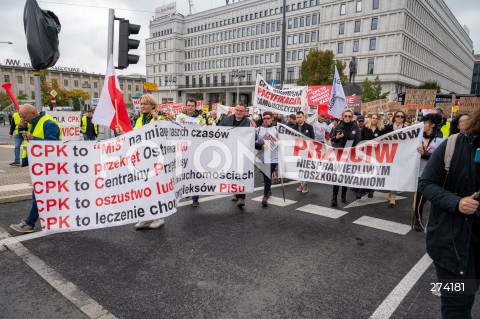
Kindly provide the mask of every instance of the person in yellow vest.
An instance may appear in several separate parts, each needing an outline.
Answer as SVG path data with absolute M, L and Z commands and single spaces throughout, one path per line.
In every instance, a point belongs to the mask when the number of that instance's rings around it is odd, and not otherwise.
M 155 100 L 153 96 L 149 94 L 146 94 L 140 97 L 140 115 L 136 121 L 135 125 L 133 128 L 134 130 L 139 128 L 152 122 L 160 119 L 157 112 L 157 106 L 158 104 Z M 140 221 L 135 225 L 135 229 L 139 229 L 150 228 L 152 229 L 159 228 L 164 225 L 164 218 L 159 218 L 161 219 L 157 219 L 146 221 Z M 124 133 L 120 125 L 116 126 L 116 133 L 119 135 L 124 134 Z
M 93 110 L 89 108 L 84 116 L 82 116 L 81 123 L 81 132 L 84 136 L 84 140 L 96 140 L 96 139 L 98 135 L 98 125 L 92 123 L 93 111 Z
M 26 123 L 30 124 L 28 130 L 24 130 L 28 127 L 19 127 L 24 140 L 26 141 L 28 147 L 28 141 L 35 140 L 45 140 L 56 141 L 61 140 L 62 136 L 60 125 L 58 123 L 54 118 L 44 112 L 39 113 L 35 108 L 35 107 L 29 104 L 25 104 L 20 107 L 19 114 L 22 120 Z M 9 225 L 12 229 L 18 232 L 26 233 L 33 232 L 36 223 L 39 217 L 38 207 L 36 201 L 35 195 L 32 191 L 32 206 L 28 217 L 17 224 Z M 27 166 L 28 164 L 27 152 L 25 148 L 22 154 L 22 166 Z
M 16 166 L 20 166 L 20 147 L 22 143 L 23 139 L 22 135 L 18 133 L 18 127 L 21 120 L 20 116 L 18 112 L 17 112 L 13 114 L 12 119 L 10 125 L 10 130 L 9 135 L 10 139 L 14 138 L 14 161 L 8 165 Z
M 438 127 L 438 128 L 443 134 L 443 136 L 444 138 L 448 138 L 450 133 L 450 129 L 451 123 L 446 120 L 444 116 L 443 111 L 441 107 L 435 107 L 432 111 L 431 113 L 434 114 L 440 114 L 442 117 L 442 122 Z

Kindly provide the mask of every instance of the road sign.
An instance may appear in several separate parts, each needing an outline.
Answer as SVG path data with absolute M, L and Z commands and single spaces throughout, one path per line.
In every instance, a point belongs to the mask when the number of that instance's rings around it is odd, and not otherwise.
M 50 92 L 51 96 L 55 98 L 56 97 L 58 93 L 54 90 L 53 90 Z
M 53 97 L 52 96 L 51 101 L 52 106 L 55 106 L 56 104 L 56 99 L 57 98 Z

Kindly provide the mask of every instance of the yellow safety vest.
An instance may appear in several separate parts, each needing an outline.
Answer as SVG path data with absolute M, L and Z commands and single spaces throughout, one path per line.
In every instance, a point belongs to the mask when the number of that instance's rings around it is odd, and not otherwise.
M 15 129 L 13 133 L 14 135 L 18 134 L 18 125 L 21 119 L 21 118 L 18 112 L 17 112 L 13 114 L 13 118 L 15 125 Z
M 440 129 L 443 134 L 444 138 L 448 138 L 449 136 L 451 124 L 450 122 L 446 122 L 441 128 L 442 129 Z
M 61 140 L 63 136 L 62 134 L 62 130 L 59 124 L 54 118 L 47 114 L 44 114 L 39 120 L 36 125 L 33 131 L 34 132 L 30 132 L 33 136 L 34 137 L 41 139 L 45 139 L 45 136 L 43 126 L 45 121 L 50 120 L 54 122 L 58 127 L 60 132 L 59 136 L 59 140 Z M 27 152 L 27 140 L 24 140 L 23 146 L 22 157 L 23 158 L 27 158 L 28 153 Z M 30 126 L 29 131 L 31 131 L 31 127 Z
M 139 128 L 143 126 L 143 113 L 136 121 L 134 128 L 133 128 L 134 130 Z M 149 123 L 153 122 L 156 119 L 153 116 L 152 117 Z M 157 120 L 159 120 L 163 119 L 163 117 L 158 115 Z
M 84 114 L 84 116 L 82 116 L 81 125 L 81 133 L 84 134 L 86 133 L 87 125 L 87 118 Z M 98 125 L 96 124 L 94 124 L 95 134 L 98 135 Z

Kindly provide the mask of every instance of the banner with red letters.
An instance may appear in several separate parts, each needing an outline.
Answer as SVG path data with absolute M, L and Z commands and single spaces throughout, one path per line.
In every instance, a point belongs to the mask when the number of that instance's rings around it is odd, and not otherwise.
M 423 124 L 420 123 L 382 136 L 354 147 L 334 148 L 326 144 L 321 143 L 304 136 L 284 125 L 280 124 L 278 128 L 279 138 L 279 166 L 280 174 L 285 178 L 296 180 L 366 189 L 372 189 L 394 191 L 416 191 L 420 161 L 420 156 L 416 149 L 422 145 L 423 135 Z
M 61 111 L 48 111 L 47 113 L 55 119 L 59 124 L 61 128 L 63 137 L 62 136 L 62 141 L 83 140 L 83 136 L 80 131 L 81 121 L 81 112 Z
M 176 212 L 178 199 L 194 195 L 249 193 L 253 191 L 255 129 L 250 127 L 228 127 L 189 125 L 181 125 L 167 121 L 156 121 L 136 130 L 112 139 L 94 142 L 90 141 L 71 141 L 67 143 L 50 141 L 30 141 L 28 149 L 29 167 L 40 216 L 42 230 L 50 232 L 76 231 L 115 226 L 166 217 Z

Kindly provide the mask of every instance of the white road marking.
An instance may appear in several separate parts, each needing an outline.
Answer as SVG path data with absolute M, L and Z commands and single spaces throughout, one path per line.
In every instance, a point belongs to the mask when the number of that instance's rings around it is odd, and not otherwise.
M 273 196 L 271 196 L 268 201 L 268 204 L 283 207 L 296 203 L 296 201 L 285 199 L 285 201 L 283 200 L 283 196 L 282 198 Z M 252 198 L 253 201 L 256 201 L 261 202 L 263 198 L 263 196 L 259 196 L 261 197 Z
M 0 192 L 4 192 L 15 191 L 21 190 L 32 189 L 32 187 L 30 184 L 26 183 L 21 183 L 19 184 L 12 184 L 0 186 Z
M 307 205 L 306 205 L 296 209 L 297 210 L 325 217 L 336 219 L 347 214 L 348 214 L 348 212 L 340 210 L 316 205 L 309 204 Z
M 395 222 L 385 220 L 371 217 L 367 216 L 363 216 L 352 223 L 369 227 L 386 231 L 396 233 L 401 235 L 405 235 L 411 230 L 411 226 Z
M 49 284 L 55 289 L 64 297 L 75 305 L 80 310 L 90 318 L 94 319 L 105 318 L 115 319 L 116 317 L 81 290 L 74 284 L 66 279 L 56 271 L 39 258 L 31 253 L 29 250 L 18 241 L 14 241 L 6 246 L 7 248 L 15 253 L 20 258 Z M 0 227 L 0 238 L 10 236 L 4 229 Z M 16 237 L 10 237 L 14 239 Z
M 432 259 L 426 253 L 417 263 L 407 274 L 392 291 L 382 303 L 371 316 L 370 319 L 381 319 L 390 318 L 399 305 L 403 300 L 416 283 L 425 272 L 432 263 Z
M 360 199 L 357 200 L 344 207 L 344 209 L 355 207 L 363 206 L 373 204 L 384 202 L 385 202 L 386 206 L 388 202 L 388 193 L 378 192 L 376 191 L 373 198 L 368 198 L 368 196 L 366 195 Z M 396 195 L 396 200 L 401 200 L 407 198 L 405 197 Z

